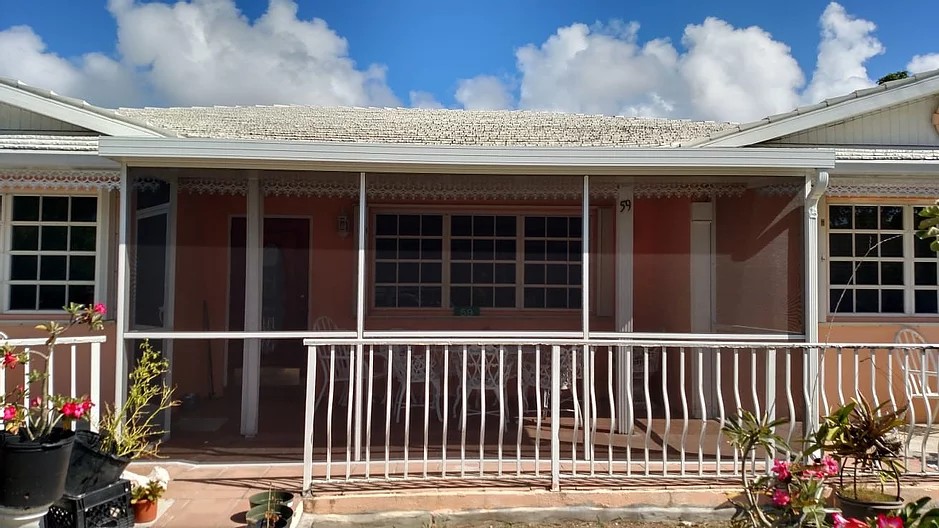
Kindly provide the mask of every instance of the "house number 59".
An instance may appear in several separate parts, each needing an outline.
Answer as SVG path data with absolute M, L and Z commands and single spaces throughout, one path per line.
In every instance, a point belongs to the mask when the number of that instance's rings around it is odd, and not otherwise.
M 619 212 L 624 213 L 622 212 L 631 211 L 631 200 L 621 200 L 619 203 Z

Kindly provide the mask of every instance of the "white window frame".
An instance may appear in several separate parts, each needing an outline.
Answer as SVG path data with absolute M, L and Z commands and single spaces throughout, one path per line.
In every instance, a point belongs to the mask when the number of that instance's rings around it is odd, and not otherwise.
M 12 204 L 14 196 L 85 197 L 93 197 L 97 199 L 97 206 L 95 228 L 95 248 L 94 252 L 95 262 L 93 285 L 95 302 L 104 299 L 107 293 L 105 287 L 108 265 L 108 237 L 110 206 L 110 197 L 107 190 L 44 190 L 22 189 L 0 193 L 0 206 L 3 210 L 0 214 L 0 314 L 16 316 L 54 316 L 62 313 L 62 309 L 13 310 L 9 308 L 10 299 L 9 294 L 12 255 L 11 251 L 12 237 Z M 42 224 L 41 220 L 37 223 Z
M 457 206 L 449 207 L 431 206 L 413 206 L 373 205 L 369 207 L 368 226 L 368 245 L 367 304 L 371 314 L 399 314 L 411 311 L 426 313 L 451 314 L 454 309 L 449 306 L 450 270 L 449 245 L 451 238 L 449 216 L 516 216 L 516 280 L 513 286 L 516 290 L 516 305 L 512 307 L 483 307 L 484 312 L 489 314 L 502 312 L 544 314 L 574 314 L 582 312 L 582 308 L 524 308 L 524 217 L 529 216 L 552 216 L 581 217 L 582 209 L 575 206 Z M 443 245 L 440 307 L 403 307 L 375 306 L 375 296 L 377 255 L 374 250 L 376 237 L 376 219 L 378 215 L 440 215 L 444 217 L 441 236 Z M 589 220 L 591 229 L 597 229 L 597 207 L 591 207 Z M 591 305 L 595 302 L 596 281 L 591 281 Z M 592 244 L 598 244 L 597 235 L 591 235 Z M 599 259 L 591 259 L 590 266 L 594 266 Z
M 914 209 L 931 205 L 931 203 L 911 200 L 894 201 L 878 200 L 829 200 L 824 206 L 823 211 L 824 227 L 822 240 L 824 261 L 820 273 L 824 274 L 825 288 L 823 298 L 825 312 L 829 320 L 834 317 L 841 319 L 855 319 L 874 318 L 878 319 L 917 318 L 939 318 L 938 313 L 915 313 L 915 293 L 917 289 L 932 289 L 939 292 L 939 285 L 924 286 L 915 284 L 915 263 L 931 260 L 915 256 L 916 228 L 919 222 L 919 217 L 914 215 Z M 876 262 L 897 260 L 897 257 L 882 258 L 878 257 L 832 257 L 830 248 L 831 222 L 830 208 L 839 206 L 865 207 L 901 207 L 903 211 L 902 237 L 903 257 L 903 284 L 887 289 L 897 289 L 903 291 L 904 297 L 903 312 L 836 312 L 832 310 L 830 297 L 833 289 L 872 289 L 878 292 L 882 289 L 879 285 L 859 288 L 855 285 L 832 284 L 830 266 L 833 261 L 843 260 L 856 262 L 860 259 L 869 262 Z M 835 233 L 855 234 L 867 232 L 881 232 L 880 228 L 876 230 L 858 229 L 852 226 L 852 229 L 840 230 Z

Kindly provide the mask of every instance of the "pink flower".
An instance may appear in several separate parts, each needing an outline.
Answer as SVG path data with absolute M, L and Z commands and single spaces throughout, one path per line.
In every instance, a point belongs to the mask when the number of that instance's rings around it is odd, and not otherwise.
M 823 468 L 824 473 L 828 476 L 834 476 L 838 475 L 839 471 L 839 465 L 837 461 L 832 457 L 826 454 L 822 459 L 821 463 Z
M 66 417 L 78 419 L 82 417 L 84 410 L 83 412 L 82 404 L 70 401 L 63 404 L 60 411 Z
M 825 469 L 806 468 L 802 473 L 802 476 L 811 479 L 825 479 L 828 475 Z
M 40 397 L 39 397 L 32 398 L 30 407 L 40 407 L 42 403 L 42 398 Z
M 13 405 L 9 405 L 3 408 L 3 420 L 8 421 L 13 420 L 16 416 L 16 407 Z
M 91 409 L 94 405 L 90 399 L 86 399 L 78 404 L 82 415 L 89 413 Z
M 97 314 L 104 316 L 106 313 L 106 306 L 102 303 L 98 303 L 93 306 L 92 311 Z
M 4 368 L 16 368 L 19 362 L 19 358 L 15 355 L 9 352 L 5 352 L 3 357 L 2 364 Z
M 772 471 L 775 475 L 780 481 L 788 481 L 791 477 L 790 468 L 790 462 L 785 460 L 775 459 Z
M 774 505 L 779 506 L 785 506 L 791 502 L 791 497 L 789 493 L 786 489 L 778 488 L 773 491 L 772 497 L 772 501 Z
M 876 521 L 876 528 L 904 528 L 903 521 L 900 517 L 890 516 L 883 514 L 878 514 Z
M 833 528 L 869 528 L 869 524 L 859 519 L 853 518 L 846 518 L 839 512 L 833 513 Z

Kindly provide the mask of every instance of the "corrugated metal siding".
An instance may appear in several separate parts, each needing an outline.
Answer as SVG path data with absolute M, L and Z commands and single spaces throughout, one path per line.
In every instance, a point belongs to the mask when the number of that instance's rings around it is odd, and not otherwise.
M 856 145 L 939 146 L 939 134 L 932 122 L 932 117 L 939 106 L 939 95 L 916 100 L 844 121 L 825 126 L 815 128 L 773 140 L 768 144 Z
M 67 132 L 88 133 L 89 131 L 83 128 L 14 106 L 0 102 L 0 133 L 21 132 L 33 132 L 37 133 L 50 132 Z

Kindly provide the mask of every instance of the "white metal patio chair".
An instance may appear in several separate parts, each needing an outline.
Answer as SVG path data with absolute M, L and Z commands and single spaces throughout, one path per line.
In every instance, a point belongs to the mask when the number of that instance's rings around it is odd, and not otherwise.
M 320 385 L 314 406 L 314 410 L 318 408 L 321 401 L 326 394 L 330 382 L 332 383 L 337 405 L 348 406 L 349 388 L 354 376 L 352 356 L 355 347 L 347 344 L 343 345 L 322 345 L 317 351 L 317 363 L 325 379 Z M 337 332 L 341 330 L 329 316 L 321 316 L 314 321 L 313 331 L 320 332 Z M 385 379 L 385 369 L 376 368 L 373 371 L 373 379 Z M 384 357 L 383 353 L 375 352 L 374 357 Z M 385 402 L 384 391 L 380 391 L 382 396 L 380 401 Z M 367 364 L 361 372 L 368 373 Z M 363 358 L 367 361 L 368 354 Z M 333 363 L 331 371 L 331 362 Z
M 904 374 L 904 388 L 907 399 L 911 404 L 916 400 L 923 400 L 929 420 L 928 425 L 934 424 L 939 410 L 939 350 L 932 348 L 900 349 L 895 351 L 899 356 L 898 361 Z M 898 344 L 927 345 L 927 341 L 919 332 L 912 328 L 903 327 L 897 333 L 894 341 Z M 915 412 L 911 405 L 910 410 L 910 421 L 911 429 L 915 422 Z
M 456 397 L 453 408 L 453 414 L 456 415 L 461 403 L 467 406 L 467 415 L 496 414 L 497 410 L 489 411 L 489 402 L 497 401 L 503 416 L 507 416 L 505 398 L 509 381 L 516 377 L 517 350 L 503 350 L 501 363 L 499 348 L 491 345 L 469 346 L 465 348 L 466 376 L 463 377 L 464 350 L 459 350 L 451 356 L 451 371 L 458 379 L 455 393 Z M 467 404 L 474 394 L 480 402 L 480 410 L 471 410 Z M 492 398 L 487 398 L 486 409 L 482 409 L 482 392 L 492 393 Z M 464 389 L 467 394 L 464 402 Z
M 392 365 L 392 375 L 398 383 L 400 388 L 395 401 L 395 421 L 400 422 L 401 412 L 408 402 L 407 391 L 411 392 L 410 407 L 422 406 L 428 403 L 424 401 L 425 383 L 429 382 L 429 403 L 437 415 L 438 420 L 443 421 L 443 413 L 441 399 L 441 385 L 440 362 L 437 356 L 425 347 L 420 349 L 412 349 L 410 353 L 410 366 L 408 362 L 408 346 L 398 346 L 393 349 L 391 357 Z

